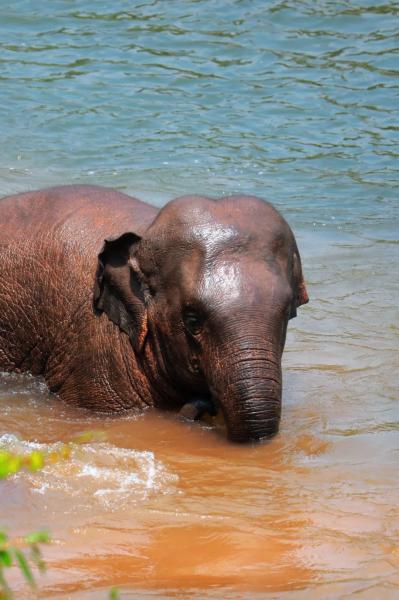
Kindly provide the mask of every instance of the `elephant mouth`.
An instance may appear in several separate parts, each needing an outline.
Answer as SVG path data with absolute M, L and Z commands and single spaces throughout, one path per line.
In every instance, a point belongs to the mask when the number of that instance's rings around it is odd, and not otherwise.
M 226 416 L 225 412 L 216 395 L 209 393 L 194 396 L 182 406 L 178 414 L 186 421 L 192 422 L 201 420 L 210 425 L 215 426 L 219 433 L 224 433 L 232 442 L 240 444 L 247 443 L 251 444 L 265 441 L 277 434 L 279 428 L 278 421 L 274 421 L 274 425 L 266 431 L 264 429 L 264 423 L 260 419 L 259 426 L 250 425 L 252 426 L 242 429 L 233 429 L 230 425 Z
M 214 396 L 210 393 L 199 396 L 192 397 L 187 403 L 185 403 L 178 413 L 187 420 L 194 421 L 199 420 L 203 415 L 208 414 L 211 416 L 216 416 L 218 413 L 218 406 Z

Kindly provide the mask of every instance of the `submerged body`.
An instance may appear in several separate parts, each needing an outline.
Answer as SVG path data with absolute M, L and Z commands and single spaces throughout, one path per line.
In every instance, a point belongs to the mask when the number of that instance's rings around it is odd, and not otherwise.
M 0 370 L 25 371 L 43 375 L 51 391 L 56 392 L 68 403 L 110 412 L 149 405 L 178 411 L 191 396 L 209 398 L 222 407 L 231 439 L 241 442 L 274 434 L 278 429 L 281 401 L 281 358 L 288 319 L 296 314 L 296 307 L 307 301 L 298 251 L 291 229 L 270 204 L 253 197 L 233 197 L 217 200 L 194 196 L 174 200 L 161 210 L 110 189 L 87 186 L 66 186 L 0 199 Z

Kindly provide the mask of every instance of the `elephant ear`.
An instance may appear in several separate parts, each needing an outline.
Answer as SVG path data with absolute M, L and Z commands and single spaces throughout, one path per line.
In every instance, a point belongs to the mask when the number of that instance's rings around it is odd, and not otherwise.
M 297 316 L 297 308 L 300 306 L 309 302 L 309 298 L 303 276 L 300 256 L 298 251 L 295 249 L 293 257 L 293 269 L 294 291 L 294 299 L 292 303 L 291 310 L 290 318 L 293 318 Z
M 105 312 L 111 321 L 129 336 L 134 349 L 139 353 L 142 349 L 147 333 L 147 314 L 146 303 L 149 293 L 135 255 L 141 238 L 135 234 L 128 232 L 116 238 L 109 238 L 104 241 L 104 245 L 99 255 L 93 297 L 94 307 L 100 313 Z

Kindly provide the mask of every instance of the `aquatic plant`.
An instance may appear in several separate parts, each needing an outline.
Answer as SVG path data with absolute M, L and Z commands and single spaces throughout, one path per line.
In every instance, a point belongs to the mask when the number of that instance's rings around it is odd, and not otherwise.
M 15 564 L 19 567 L 25 579 L 33 589 L 36 585 L 35 579 L 29 562 L 34 563 L 41 573 L 45 571 L 45 566 L 39 545 L 50 541 L 50 534 L 46 531 L 37 531 L 12 542 L 4 529 L 0 527 L 0 600 L 7 600 L 12 598 L 12 593 L 5 576 L 5 569 L 11 567 Z M 22 469 L 27 469 L 32 472 L 34 472 L 42 468 L 45 462 L 45 454 L 39 451 L 34 451 L 26 455 L 21 455 L 0 449 L 0 479 L 4 479 L 7 477 L 16 473 Z
M 19 567 L 25 579 L 33 589 L 36 587 L 35 579 L 29 562 L 32 562 L 38 568 L 40 572 L 44 572 L 46 568 L 45 563 L 43 560 L 39 544 L 47 543 L 51 540 L 47 531 L 40 531 L 32 533 L 17 541 L 11 542 L 8 536 L 4 530 L 0 530 L 0 600 L 7 600 L 12 599 L 13 595 L 5 576 L 5 569 L 14 565 Z
M 30 563 L 37 567 L 41 574 L 47 569 L 41 553 L 40 544 L 45 544 L 51 541 L 49 533 L 44 530 L 31 533 L 15 540 L 10 538 L 3 527 L 0 527 L 0 600 L 10 600 L 14 597 L 12 591 L 7 581 L 5 573 L 6 569 L 16 565 L 20 570 L 27 582 L 32 588 L 36 588 L 36 581 Z M 13 475 L 24 469 L 33 472 L 40 470 L 47 464 L 69 459 L 73 444 L 81 444 L 97 440 L 104 440 L 103 432 L 91 431 L 80 435 L 67 444 L 62 444 L 58 450 L 48 453 L 36 450 L 28 454 L 18 454 L 0 448 L 0 480 Z M 109 595 L 110 600 L 119 600 L 119 589 L 111 588 Z

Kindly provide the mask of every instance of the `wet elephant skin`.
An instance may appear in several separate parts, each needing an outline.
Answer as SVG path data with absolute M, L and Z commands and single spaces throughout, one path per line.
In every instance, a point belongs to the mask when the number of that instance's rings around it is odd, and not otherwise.
M 0 199 L 0 369 L 43 375 L 49 387 L 68 403 L 107 412 L 154 406 L 169 410 L 181 410 L 195 419 L 205 411 L 222 410 L 230 439 L 237 442 L 263 439 L 278 432 L 281 409 L 281 361 L 288 320 L 296 315 L 297 308 L 308 301 L 298 249 L 292 232 L 285 220 L 267 201 L 251 196 L 233 196 L 214 199 L 198 196 L 185 196 L 172 201 L 160 210 L 136 199 L 110 189 L 91 186 L 64 186 Z

